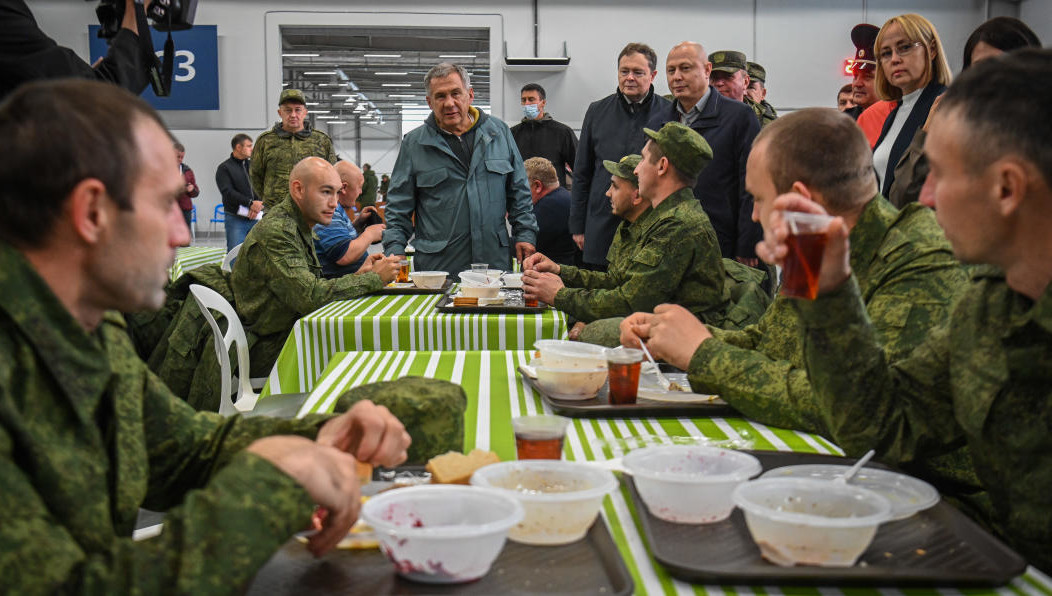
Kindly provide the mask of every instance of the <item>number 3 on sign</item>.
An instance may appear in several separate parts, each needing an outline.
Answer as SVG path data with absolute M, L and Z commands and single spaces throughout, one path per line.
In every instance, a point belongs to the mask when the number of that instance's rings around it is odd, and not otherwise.
M 195 58 L 194 52 L 188 50 L 177 50 L 175 53 L 175 58 L 173 78 L 175 82 L 187 82 L 192 80 L 196 76 L 196 71 L 193 65 Z M 163 51 L 156 51 L 158 58 L 163 60 Z

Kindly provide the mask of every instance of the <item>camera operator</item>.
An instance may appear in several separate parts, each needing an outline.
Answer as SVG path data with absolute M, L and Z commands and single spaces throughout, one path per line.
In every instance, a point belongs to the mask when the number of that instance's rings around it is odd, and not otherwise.
M 24 0 L 0 0 L 0 100 L 5 97 L 21 84 L 32 80 L 71 77 L 95 79 L 111 82 L 139 95 L 149 83 L 146 65 L 139 46 L 134 0 L 126 0 L 120 31 L 110 40 L 108 54 L 94 65 L 87 64 L 71 49 L 60 46 L 40 29 Z

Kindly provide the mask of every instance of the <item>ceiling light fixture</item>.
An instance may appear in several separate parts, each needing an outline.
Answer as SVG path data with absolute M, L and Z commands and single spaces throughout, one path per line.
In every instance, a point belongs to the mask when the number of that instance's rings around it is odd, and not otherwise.
M 476 55 L 439 55 L 438 58 L 457 59 L 472 59 L 476 58 Z
M 317 76 L 331 76 L 337 73 L 334 71 L 305 71 L 302 75 Z
M 383 82 L 382 87 L 410 87 L 413 86 L 409 83 L 384 83 Z
M 400 54 L 363 54 L 364 57 L 369 58 L 400 58 L 403 56 Z
M 316 110 L 312 112 L 315 114 L 327 114 L 331 112 L 331 110 Z
M 308 102 L 307 101 L 306 106 L 310 107 L 311 106 L 317 106 L 321 104 L 317 102 Z
M 417 95 L 411 94 L 388 94 L 387 98 L 413 98 L 417 97 Z
M 408 75 L 408 72 L 374 72 L 374 75 L 381 76 L 403 76 Z
M 313 53 L 283 53 L 282 56 L 285 57 L 319 57 L 321 54 Z
M 316 118 L 321 119 L 334 119 L 338 117 L 339 116 L 331 115 L 323 115 L 319 116 L 316 116 Z

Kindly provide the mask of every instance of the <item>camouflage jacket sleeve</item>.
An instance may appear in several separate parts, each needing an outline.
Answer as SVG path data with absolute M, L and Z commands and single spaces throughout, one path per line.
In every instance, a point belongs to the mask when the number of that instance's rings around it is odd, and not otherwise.
M 250 179 L 251 185 L 256 197 L 263 197 L 265 189 L 265 160 L 259 158 L 250 160 Z M 267 137 L 262 135 L 256 139 L 253 150 L 259 157 L 266 155 L 267 145 Z
M 559 276 L 566 287 L 573 288 L 604 289 L 612 289 L 617 287 L 617 280 L 607 272 L 598 271 L 594 271 L 570 265 L 561 265 Z
M 842 287 L 814 301 L 793 300 L 803 325 L 804 356 L 818 406 L 834 440 L 848 453 L 858 455 L 873 447 L 884 460 L 905 464 L 960 446 L 963 442 L 959 427 L 954 420 L 949 364 L 950 345 L 946 324 L 934 329 L 908 359 L 889 364 L 861 300 L 854 276 Z
M 655 224 L 645 243 L 625 261 L 623 272 L 614 278 L 615 287 L 608 289 L 562 288 L 556 294 L 554 306 L 576 318 L 587 323 L 598 319 L 622 316 L 641 311 L 650 312 L 657 305 L 668 300 L 680 286 L 689 268 L 694 266 L 694 255 L 683 252 L 693 250 L 693 246 L 680 240 L 688 233 L 680 229 L 682 222 L 674 219 L 665 219 Z M 713 290 L 718 293 L 723 292 L 721 271 L 719 288 Z M 717 297 L 711 302 L 718 303 L 721 299 Z

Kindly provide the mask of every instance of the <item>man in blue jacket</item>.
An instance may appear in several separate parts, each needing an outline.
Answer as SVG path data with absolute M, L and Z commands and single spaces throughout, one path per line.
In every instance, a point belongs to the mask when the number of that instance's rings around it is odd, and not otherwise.
M 537 227 L 522 159 L 507 125 L 470 105 L 474 96 L 468 73 L 461 66 L 441 62 L 429 70 L 425 78 L 428 104 L 432 111 L 424 125 L 405 135 L 393 170 L 386 211 L 387 227 L 382 237 L 387 255 L 404 255 L 406 245 L 414 232 L 415 266 L 416 270 L 443 270 L 455 275 L 479 262 L 510 271 L 511 243 L 520 262 L 535 251 Z M 510 239 L 504 217 L 511 223 L 512 235 Z
M 570 230 L 578 247 L 583 250 L 583 261 L 586 268 L 605 271 L 607 266 L 607 254 L 621 219 L 613 214 L 606 193 L 610 183 L 610 174 L 603 166 L 604 160 L 616 162 L 627 154 L 639 154 L 646 141 L 642 129 L 651 118 L 668 112 L 672 107 L 670 102 L 655 93 L 652 82 L 656 74 L 656 55 L 653 49 L 643 43 L 628 43 L 618 55 L 618 86 L 615 93 L 592 103 L 588 108 L 584 120 L 575 160 L 570 217 Z
M 747 158 L 754 139 L 760 129 L 755 113 L 745 104 L 728 99 L 713 91 L 709 83 L 712 66 L 703 47 L 695 42 L 681 42 L 669 52 L 666 63 L 668 86 L 675 99 L 674 105 L 667 107 L 651 117 L 646 127 L 657 131 L 667 121 L 677 121 L 687 125 L 701 134 L 713 149 L 713 160 L 699 176 L 694 188 L 694 194 L 709 217 L 718 238 L 722 255 L 750 265 L 759 265 L 755 250 L 756 243 L 762 239 L 762 227 L 751 219 L 753 204 L 752 197 L 746 191 L 744 182 Z

